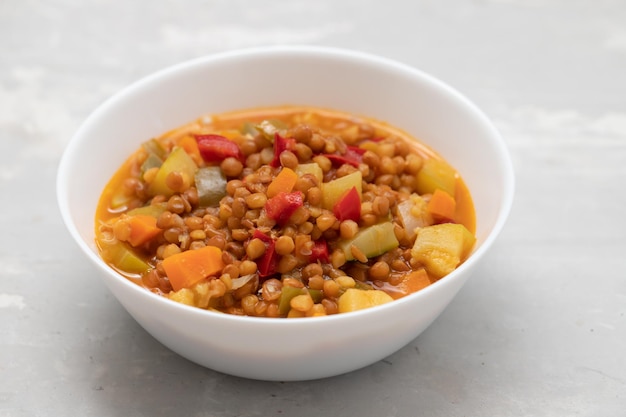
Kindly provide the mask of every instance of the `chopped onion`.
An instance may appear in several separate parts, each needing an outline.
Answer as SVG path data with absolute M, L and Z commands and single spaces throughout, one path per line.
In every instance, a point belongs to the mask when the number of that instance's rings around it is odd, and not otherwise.
M 233 279 L 232 280 L 232 290 L 235 290 L 240 288 L 247 284 L 250 280 L 257 278 L 257 274 L 249 274 Z

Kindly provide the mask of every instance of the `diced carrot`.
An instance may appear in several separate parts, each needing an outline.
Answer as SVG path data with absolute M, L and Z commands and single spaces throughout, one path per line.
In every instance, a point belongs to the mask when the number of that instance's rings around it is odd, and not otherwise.
M 130 226 L 130 233 L 128 241 L 134 247 L 144 244 L 158 235 L 163 231 L 157 227 L 157 219 L 151 215 L 137 214 L 139 215 L 128 216 L 127 221 Z
M 430 279 L 425 269 L 419 269 L 412 272 L 406 276 L 399 286 L 405 291 L 407 295 L 418 291 L 430 285 L 431 283 Z
M 202 248 L 194 250 L 189 250 L 172 255 L 164 259 L 162 263 L 164 269 L 173 289 L 177 291 L 183 288 L 188 288 L 205 278 L 218 273 L 224 268 L 224 264 L 222 260 L 222 252 L 219 248 L 212 246 L 207 246 Z
M 298 175 L 294 171 L 287 167 L 283 167 L 279 173 L 272 181 L 269 185 L 267 191 L 267 197 L 271 198 L 281 192 L 290 193 L 295 185 L 298 179 Z
M 179 140 L 178 145 L 184 149 L 187 153 L 196 163 L 201 163 L 202 159 L 196 139 L 192 136 L 186 135 Z
M 456 207 L 456 200 L 448 193 L 440 189 L 436 189 L 433 194 L 428 204 L 427 209 L 435 219 L 439 220 L 450 221 L 455 219 Z

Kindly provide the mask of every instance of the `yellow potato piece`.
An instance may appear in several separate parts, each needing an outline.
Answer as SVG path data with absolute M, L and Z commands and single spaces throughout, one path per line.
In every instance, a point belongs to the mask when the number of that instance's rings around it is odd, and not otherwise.
M 463 225 L 447 223 L 424 227 L 417 230 L 417 236 L 411 252 L 412 257 L 424 265 L 427 271 L 432 275 L 438 278 L 445 276 L 451 272 L 466 258 L 474 244 L 475 238 L 473 234 L 466 229 Z
M 340 313 L 355 311 L 372 307 L 384 304 L 394 300 L 391 296 L 384 292 L 379 290 L 363 290 L 351 288 L 339 297 L 338 304 L 338 309 Z

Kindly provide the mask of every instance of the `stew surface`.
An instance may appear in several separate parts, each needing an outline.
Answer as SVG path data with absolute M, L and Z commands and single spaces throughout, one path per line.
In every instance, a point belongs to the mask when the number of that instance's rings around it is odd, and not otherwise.
M 329 110 L 305 107 L 284 107 L 249 110 L 208 116 L 144 142 L 115 173 L 103 191 L 96 214 L 96 241 L 102 258 L 128 279 L 162 296 L 192 306 L 233 314 L 266 317 L 303 317 L 343 313 L 382 304 L 418 291 L 445 276 L 465 260 L 474 245 L 475 217 L 471 197 L 458 172 L 435 153 L 405 133 L 382 122 Z

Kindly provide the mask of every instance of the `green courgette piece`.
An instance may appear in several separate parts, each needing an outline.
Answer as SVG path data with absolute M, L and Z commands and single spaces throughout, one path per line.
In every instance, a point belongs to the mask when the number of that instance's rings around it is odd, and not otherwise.
M 220 167 L 214 166 L 210 167 L 204 167 L 198 170 L 195 175 L 195 183 L 198 194 L 200 206 L 205 207 L 217 207 L 220 201 L 226 194 L 226 188 L 227 180 Z
M 399 246 L 399 243 L 395 235 L 393 223 L 388 221 L 370 226 L 359 231 L 353 238 L 339 241 L 338 246 L 345 254 L 346 260 L 350 261 L 355 260 L 351 247 L 354 246 L 368 258 L 370 258 L 381 255 Z

